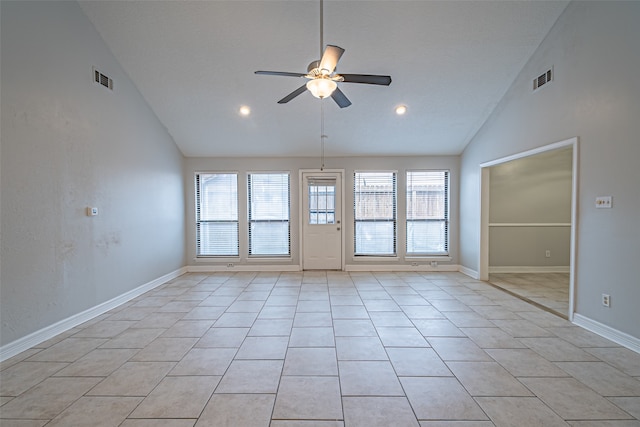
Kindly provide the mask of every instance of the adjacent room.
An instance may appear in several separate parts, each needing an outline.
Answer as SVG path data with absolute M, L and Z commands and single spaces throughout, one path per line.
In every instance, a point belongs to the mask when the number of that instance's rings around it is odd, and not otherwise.
M 0 6 L 0 423 L 4 426 L 262 426 L 266 427 L 447 426 L 639 426 L 640 415 L 640 278 L 633 267 L 639 258 L 640 160 L 640 1 L 355 1 L 319 0 L 233 1 L 1 1 Z

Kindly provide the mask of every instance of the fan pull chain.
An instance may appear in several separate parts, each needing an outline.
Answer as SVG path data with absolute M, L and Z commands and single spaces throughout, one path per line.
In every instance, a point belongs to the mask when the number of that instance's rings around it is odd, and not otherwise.
M 325 166 L 325 140 L 328 136 L 324 134 L 324 99 L 320 99 L 321 113 L 321 130 L 320 134 L 321 150 L 321 166 L 320 170 L 323 171 Z

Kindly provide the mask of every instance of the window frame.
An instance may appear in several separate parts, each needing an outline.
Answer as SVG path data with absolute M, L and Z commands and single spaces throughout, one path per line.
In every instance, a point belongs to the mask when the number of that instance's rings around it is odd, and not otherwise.
M 291 171 L 249 171 L 246 173 L 247 205 L 247 255 L 249 259 L 264 258 L 290 258 L 292 246 L 291 243 Z M 287 219 L 275 219 L 271 220 L 265 219 L 252 219 L 252 199 L 255 199 L 252 193 L 252 175 L 285 175 L 287 178 L 287 199 L 286 203 L 287 209 Z M 253 253 L 252 242 L 252 235 L 256 235 L 252 231 L 252 224 L 257 224 L 260 223 L 287 223 L 287 253 Z
M 374 257 L 381 257 L 386 259 L 393 258 L 398 256 L 398 181 L 398 170 L 354 170 L 353 175 L 353 242 L 354 257 L 362 259 L 366 258 L 370 259 Z M 356 190 L 358 183 L 358 174 L 391 174 L 392 178 L 392 214 L 390 218 L 386 219 L 358 219 L 358 198 Z M 380 252 L 370 252 L 358 251 L 358 223 L 372 223 L 371 222 L 392 223 L 392 250 L 390 253 Z
M 238 187 L 240 175 L 238 171 L 210 171 L 208 172 L 195 172 L 194 177 L 195 195 L 195 244 L 196 258 L 240 258 L 240 249 L 239 198 Z M 219 175 L 234 175 L 236 184 L 235 189 L 235 220 L 201 220 L 202 204 L 202 176 L 208 176 Z M 201 246 L 201 235 L 202 224 L 206 223 L 235 224 L 236 239 L 235 243 L 236 253 L 218 254 L 202 253 Z
M 451 187 L 450 183 L 451 177 L 451 172 L 447 169 L 411 169 L 405 171 L 405 214 L 404 218 L 405 222 L 405 252 L 406 256 L 412 258 L 440 256 L 449 256 L 450 244 L 450 199 Z M 444 174 L 444 196 L 442 201 L 443 205 L 443 218 L 429 219 L 409 219 L 410 202 L 409 193 L 409 174 L 414 172 L 419 173 L 423 172 L 430 173 L 439 172 Z M 441 222 L 444 224 L 444 234 L 442 243 L 444 248 L 444 251 L 409 251 L 409 224 L 412 222 L 416 223 Z

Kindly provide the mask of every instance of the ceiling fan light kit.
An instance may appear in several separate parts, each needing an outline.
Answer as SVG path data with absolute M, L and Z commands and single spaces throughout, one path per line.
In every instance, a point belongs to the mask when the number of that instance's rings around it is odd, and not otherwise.
M 309 82 L 297 89 L 277 102 L 283 104 L 288 102 L 299 95 L 308 90 L 317 98 L 323 99 L 329 96 L 337 103 L 340 108 L 346 108 L 352 103 L 338 87 L 338 82 L 369 84 L 388 86 L 391 82 L 391 77 L 382 75 L 352 74 L 337 74 L 335 71 L 337 64 L 344 51 L 341 47 L 333 45 L 327 45 L 322 53 L 321 59 L 317 61 L 313 61 L 308 67 L 308 73 L 302 73 L 275 71 L 255 71 L 255 74 L 291 77 L 301 77 L 309 79 Z M 323 41 L 323 2 L 320 0 L 320 45 L 322 51 Z

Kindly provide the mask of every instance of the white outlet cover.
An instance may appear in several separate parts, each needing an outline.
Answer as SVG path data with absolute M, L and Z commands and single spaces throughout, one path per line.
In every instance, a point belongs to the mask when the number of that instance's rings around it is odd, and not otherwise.
M 612 206 L 612 197 L 610 196 L 597 196 L 596 199 L 595 203 L 595 207 L 599 209 L 610 209 Z

